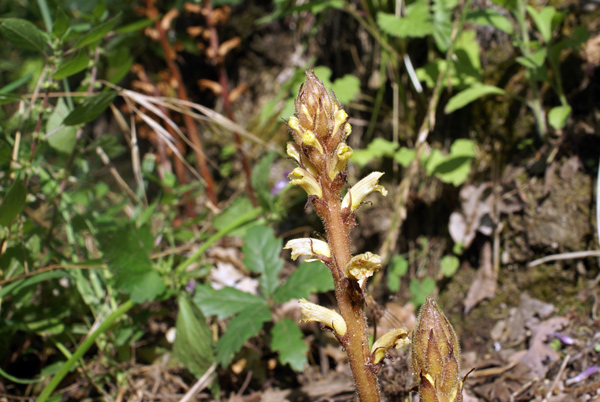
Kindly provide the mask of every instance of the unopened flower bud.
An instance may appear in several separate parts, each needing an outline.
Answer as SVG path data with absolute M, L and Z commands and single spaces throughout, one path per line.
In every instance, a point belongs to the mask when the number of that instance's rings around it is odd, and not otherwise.
M 314 322 L 320 322 L 330 327 L 340 336 L 344 336 L 347 331 L 347 326 L 342 316 L 333 310 L 321 306 L 310 302 L 304 299 L 300 299 L 299 302 L 302 315 L 300 321 L 301 323 Z
M 461 402 L 463 382 L 460 377 L 460 351 L 458 339 L 450 323 L 433 299 L 428 298 L 420 310 L 412 338 L 411 359 L 414 372 L 419 382 L 419 392 L 422 402 Z
M 310 238 L 302 238 L 298 239 L 294 239 L 287 242 L 284 249 L 292 249 L 291 259 L 296 260 L 300 255 L 309 256 L 308 262 L 317 260 L 320 257 L 324 257 L 331 258 L 331 252 L 328 244 L 321 240 Z
M 410 344 L 410 340 L 407 338 L 408 332 L 403 329 L 393 329 L 388 332 L 377 339 L 377 340 L 373 345 L 371 349 L 371 353 L 373 357 L 373 363 L 376 364 L 384 357 L 390 347 L 394 347 L 399 350 L 402 346 Z
M 383 196 L 387 196 L 387 190 L 382 186 L 378 184 L 378 180 L 384 174 L 381 172 L 373 172 L 354 185 L 345 195 L 342 202 L 342 208 L 350 207 L 353 211 L 360 205 L 364 198 L 372 192 L 376 191 L 380 192 Z
M 316 196 L 320 198 L 322 197 L 322 191 L 321 187 L 313 175 L 306 170 L 302 168 L 295 168 L 288 176 L 292 185 L 298 185 L 302 187 L 306 192 L 310 196 Z

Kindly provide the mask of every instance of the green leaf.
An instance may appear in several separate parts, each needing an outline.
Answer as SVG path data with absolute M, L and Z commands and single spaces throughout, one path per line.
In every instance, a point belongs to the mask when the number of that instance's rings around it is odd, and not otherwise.
M 94 27 L 86 34 L 82 36 L 77 40 L 73 46 L 73 49 L 77 49 L 88 45 L 98 41 L 106 36 L 113 28 L 116 24 L 121 15 L 120 11 L 116 16 L 111 19 L 104 22 Z
M 435 165 L 430 174 L 434 175 L 444 182 L 458 186 L 465 182 L 471 170 L 470 162 L 475 157 L 475 145 L 472 140 L 464 139 L 459 139 L 452 143 L 449 157 L 434 158 L 431 163 Z M 428 160 L 428 169 L 430 163 Z
M 271 345 L 271 349 L 279 352 L 279 361 L 283 364 L 289 364 L 292 369 L 299 372 L 303 370 L 306 364 L 306 354 L 308 349 L 302 338 L 302 333 L 297 324 L 288 318 L 284 318 L 275 324 L 271 331 L 272 338 Z
M 178 299 L 179 309 L 176 322 L 176 337 L 173 346 L 173 352 L 176 358 L 184 365 L 198 378 L 202 376 L 214 361 L 212 336 L 212 332 L 206 323 L 205 319 L 201 312 L 190 302 L 189 298 L 186 294 L 182 294 Z
M 453 0 L 434 0 L 432 8 L 433 10 L 433 21 L 434 31 L 433 33 L 434 39 L 438 48 L 441 52 L 445 52 L 448 50 L 450 43 L 452 28 L 452 10 L 456 7 L 457 2 Z
M 521 56 L 516 58 L 516 61 L 526 67 L 532 69 L 536 69 L 543 66 L 547 55 L 547 48 L 541 48 L 532 54 L 528 57 Z
M 70 154 L 74 148 L 76 141 L 77 128 L 70 126 L 64 126 L 62 123 L 65 117 L 70 112 L 63 98 L 59 98 L 55 107 L 52 113 L 49 117 L 46 124 L 46 130 L 47 134 L 51 134 L 47 139 L 49 144 L 53 149 L 66 154 Z
M 492 9 L 488 8 L 483 9 L 478 9 L 467 11 L 466 16 L 466 20 L 480 25 L 492 26 L 508 34 L 512 34 L 514 30 L 512 23 L 508 19 Z
M 207 316 L 211 316 L 216 315 L 220 320 L 234 315 L 251 306 L 267 305 L 265 299 L 249 293 L 241 291 L 232 287 L 228 287 L 215 291 L 205 286 L 197 286 L 193 300 L 197 307 Z
M 263 295 L 266 297 L 270 297 L 279 284 L 278 276 L 283 267 L 283 261 L 280 255 L 282 248 L 282 240 L 275 237 L 272 228 L 264 226 L 255 226 L 248 229 L 243 237 L 244 243 L 242 250 L 244 254 L 243 262 L 248 269 L 253 272 L 260 273 L 259 281 Z
M 9 83 L 0 89 L 0 94 L 4 95 L 8 94 L 19 87 L 20 86 L 30 81 L 32 76 L 33 76 L 33 72 L 31 71 L 19 78 Z M 21 99 L 17 95 L 13 95 L 16 99 L 17 100 Z
M 12 185 L 4 197 L 0 206 L 0 225 L 7 227 L 9 227 L 22 210 L 26 201 L 26 188 L 21 180 L 16 180 Z
M 84 70 L 88 65 L 89 59 L 84 51 L 80 51 L 76 57 L 71 60 L 62 63 L 55 73 L 53 75 L 53 79 L 59 80 L 68 77 L 77 73 Z
M 406 8 L 406 16 L 399 18 L 392 14 L 381 12 L 377 12 L 377 23 L 382 31 L 390 35 L 403 38 L 410 37 L 424 37 L 433 33 L 434 29 L 433 21 L 429 11 L 428 2 L 425 0 L 418 0 Z
M 166 287 L 158 273 L 153 269 L 150 257 L 153 241 L 152 235 L 148 227 L 136 228 L 132 223 L 114 230 L 102 231 L 97 237 L 102 251 L 109 267 L 114 276 L 116 287 L 123 292 L 130 295 L 132 302 L 139 303 L 154 300 L 163 293 Z
M 408 261 L 401 255 L 396 255 L 393 259 L 391 263 L 391 267 L 389 272 L 387 276 L 387 283 L 388 287 L 391 292 L 396 292 L 400 289 L 401 277 L 405 275 L 408 271 Z
M 547 44 L 551 43 L 552 36 L 552 32 L 555 27 L 559 25 L 562 18 L 562 13 L 557 13 L 556 9 L 551 6 L 547 6 L 543 8 L 541 12 L 539 12 L 531 6 L 527 6 L 527 10 L 529 14 L 535 23 L 537 28 L 541 35 L 543 40 Z
M 335 94 L 336 97 L 341 104 L 347 104 L 353 100 L 357 95 L 360 91 L 360 80 L 354 75 L 347 74 L 342 77 L 334 81 L 331 87 L 331 89 Z
M 90 122 L 97 118 L 114 100 L 118 93 L 115 91 L 106 91 L 86 99 L 83 103 L 79 105 L 64 119 L 63 124 L 68 126 L 82 124 Z
M 251 183 L 262 205 L 268 209 L 271 205 L 271 189 L 269 185 L 269 176 L 276 154 L 275 152 L 270 152 L 260 160 L 252 170 Z
M 249 212 L 254 209 L 250 201 L 247 197 L 238 197 L 221 213 L 213 218 L 212 223 L 215 229 L 219 231 L 223 230 L 238 219 L 245 214 Z
M 411 296 L 411 302 L 416 306 L 423 305 L 428 295 L 434 292 L 436 286 L 435 281 L 431 278 L 427 277 L 422 280 L 414 279 L 410 281 L 409 289 Z
M 15 18 L 4 18 L 0 20 L 0 32 L 7 41 L 11 42 L 15 46 L 29 50 L 44 51 L 47 45 L 44 37 L 44 33 L 34 24 L 26 20 Z
M 60 6 L 58 6 L 53 26 L 53 30 L 52 34 L 57 38 L 62 38 L 67 31 L 69 27 L 69 21 L 67 16 Z
M 26 288 L 47 280 L 65 277 L 69 275 L 63 270 L 58 270 L 56 271 L 51 271 L 45 272 L 38 274 L 19 280 L 12 282 L 0 288 L 0 299 L 5 297 L 8 295 L 12 295 L 17 293 Z
M 319 260 L 314 262 L 303 262 L 292 273 L 285 283 L 277 289 L 274 295 L 274 301 L 279 302 L 284 302 L 294 298 L 308 298 L 310 294 L 320 292 L 325 292 L 333 289 L 334 287 L 332 276 L 330 270 Z
M 157 18 L 152 18 L 154 19 L 144 19 L 122 26 L 115 30 L 115 33 L 120 34 L 135 32 L 143 29 L 151 25 L 155 22 Z
M 401 165 L 405 168 L 414 160 L 416 156 L 416 152 L 414 149 L 410 149 L 405 147 L 401 147 L 395 154 L 394 152 L 394 159 Z
M 571 107 L 568 105 L 562 106 L 555 107 L 550 110 L 548 114 L 548 121 L 551 126 L 556 130 L 562 129 L 564 127 L 571 112 Z
M 502 89 L 494 86 L 488 85 L 478 85 L 466 89 L 453 96 L 448 102 L 444 110 L 445 113 L 448 114 L 453 112 L 463 107 L 481 97 L 491 94 L 497 94 L 502 95 L 506 92 Z
M 248 339 L 258 334 L 264 323 L 271 320 L 271 313 L 268 305 L 256 305 L 248 308 L 240 312 L 238 316 L 230 321 L 225 332 L 217 343 L 217 355 L 216 360 L 222 367 L 226 367 L 230 363 L 234 356 Z
M 451 277 L 455 274 L 459 267 L 460 263 L 459 259 L 455 256 L 444 256 L 440 262 L 440 269 L 442 273 L 445 277 Z

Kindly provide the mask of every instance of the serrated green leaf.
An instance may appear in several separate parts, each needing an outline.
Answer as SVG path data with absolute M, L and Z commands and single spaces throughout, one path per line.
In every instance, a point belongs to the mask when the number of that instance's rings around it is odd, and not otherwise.
M 391 264 L 391 268 L 387 276 L 387 281 L 388 287 L 391 292 L 397 292 L 400 288 L 401 279 L 400 278 L 406 274 L 408 270 L 408 261 L 401 255 L 396 255 L 393 259 Z
M 115 91 L 106 91 L 86 99 L 83 103 L 75 107 L 75 109 L 64 119 L 63 124 L 68 126 L 82 124 L 90 122 L 97 118 L 114 100 L 118 93 Z
M 82 71 L 88 66 L 89 60 L 85 52 L 81 51 L 76 57 L 71 60 L 62 63 L 55 73 L 53 75 L 53 79 L 60 80 L 70 76 Z
M 498 94 L 502 95 L 506 92 L 500 88 L 494 86 L 488 85 L 478 85 L 473 87 L 468 88 L 458 93 L 451 98 L 450 99 L 445 107 L 444 112 L 447 114 L 451 113 L 463 107 L 481 97 L 492 94 Z
M 212 335 L 210 328 L 207 325 L 204 317 L 200 311 L 191 303 L 188 296 L 184 294 L 178 298 L 179 309 L 176 322 L 176 337 L 173 346 L 173 352 L 176 358 L 185 366 L 198 378 L 202 376 L 214 361 Z
M 218 215 L 214 217 L 212 223 L 215 229 L 219 230 L 223 230 L 242 216 L 254 209 L 253 208 L 252 204 L 248 198 L 244 196 L 235 199 L 223 212 Z
M 479 9 L 471 10 L 467 11 L 466 15 L 466 19 L 471 22 L 482 25 L 492 26 L 508 34 L 512 34 L 514 30 L 512 23 L 505 17 L 500 14 L 496 11 L 489 8 Z
M 414 149 L 410 149 L 405 147 L 401 147 L 398 151 L 394 153 L 394 159 L 401 165 L 406 168 L 415 158 L 416 156 L 416 152 Z
M 440 262 L 440 269 L 442 273 L 445 277 L 451 277 L 455 274 L 459 267 L 460 263 L 459 259 L 455 256 L 443 256 Z
M 85 34 L 78 39 L 73 46 L 73 49 L 77 49 L 88 45 L 98 41 L 103 38 L 111 31 L 118 21 L 121 15 L 120 11 L 116 16 L 111 19 L 104 22 L 94 27 L 86 34 Z
M 435 281 L 431 278 L 427 277 L 422 280 L 414 279 L 410 281 L 409 289 L 411 296 L 411 301 L 415 306 L 419 306 L 423 304 L 428 296 L 434 291 L 436 286 Z
M 562 129 L 564 127 L 571 112 L 571 107 L 568 105 L 562 106 L 555 107 L 550 110 L 548 114 L 548 123 L 556 130 Z
M 222 289 L 215 291 L 206 287 L 198 286 L 196 290 L 193 300 L 197 307 L 207 316 L 211 316 L 216 315 L 220 320 L 234 315 L 251 306 L 267 305 L 265 299 L 255 295 L 230 287 L 226 287 Z
M 360 91 L 360 80 L 354 75 L 347 74 L 342 77 L 335 80 L 332 84 L 331 89 L 335 94 L 336 97 L 341 104 L 347 104 L 353 100 L 357 96 Z
M 283 260 L 280 256 L 282 248 L 282 240 L 275 237 L 272 228 L 264 226 L 255 226 L 248 229 L 243 237 L 244 243 L 242 250 L 244 254 L 243 262 L 247 268 L 253 272 L 260 273 L 259 281 L 262 293 L 266 297 L 270 297 L 275 290 L 279 285 L 279 281 L 278 276 L 283 267 Z
M 47 139 L 49 144 L 53 149 L 66 154 L 70 154 L 75 146 L 77 129 L 71 126 L 64 126 L 62 123 L 66 115 L 69 115 L 69 110 L 66 104 L 63 100 L 63 98 L 59 98 L 55 107 L 46 124 L 46 132 L 51 134 Z
M 294 298 L 308 298 L 310 294 L 320 292 L 325 292 L 333 289 L 334 287 L 332 276 L 330 270 L 319 260 L 314 262 L 304 262 L 300 264 L 296 270 L 294 270 L 286 282 L 277 289 L 274 295 L 275 302 L 284 302 Z
M 225 332 L 219 340 L 217 344 L 217 355 L 216 360 L 222 367 L 226 367 L 230 363 L 234 356 L 248 339 L 258 334 L 264 323 L 271 320 L 271 313 L 269 307 L 265 305 L 257 305 L 241 311 L 238 316 L 230 321 Z
M 392 14 L 381 12 L 377 12 L 377 23 L 382 31 L 393 36 L 404 38 L 407 37 L 424 37 L 433 33 L 434 31 L 433 21 L 429 11 L 428 2 L 425 0 L 418 0 L 406 8 L 406 16 L 399 18 Z
M 16 180 L 3 198 L 0 207 L 0 225 L 7 227 L 11 225 L 13 221 L 19 214 L 22 210 L 25 204 L 26 198 L 26 188 L 21 180 Z
M 0 32 L 5 39 L 18 47 L 30 50 L 44 51 L 47 45 L 42 31 L 35 25 L 29 21 L 16 18 L 5 18 L 0 20 Z
M 276 152 L 270 152 L 260 160 L 252 170 L 251 183 L 262 205 L 269 208 L 271 204 L 271 189 L 269 185 L 269 174 L 274 160 L 276 156 Z
M 271 345 L 271 349 L 279 352 L 279 361 L 283 364 L 289 364 L 292 369 L 299 372 L 303 370 L 306 364 L 306 354 L 308 349 L 302 338 L 302 333 L 295 322 L 288 318 L 284 318 L 275 324 L 271 332 L 272 338 Z
M 152 235 L 148 227 L 137 228 L 132 224 L 115 229 L 117 230 L 101 231 L 97 237 L 102 251 L 109 267 L 114 276 L 116 287 L 123 292 L 130 295 L 131 300 L 136 303 L 154 300 L 163 293 L 166 287 L 158 273 L 153 269 L 150 257 L 153 241 Z

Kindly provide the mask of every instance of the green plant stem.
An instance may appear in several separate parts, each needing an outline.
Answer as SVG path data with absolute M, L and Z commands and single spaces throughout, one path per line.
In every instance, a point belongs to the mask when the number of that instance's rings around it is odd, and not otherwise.
M 108 331 L 115 321 L 136 305 L 130 299 L 120 306 L 100 324 L 100 326 L 86 338 L 68 360 L 61 367 L 57 374 L 53 377 L 40 394 L 36 400 L 36 402 L 44 402 L 50 397 L 52 393 L 75 364 L 88 350 L 94 343 L 98 336 Z
M 188 266 L 198 259 L 201 255 L 205 253 L 208 248 L 218 240 L 232 231 L 242 226 L 255 220 L 259 216 L 262 211 L 260 208 L 255 208 L 239 218 L 207 239 L 194 253 L 176 267 L 174 271 L 176 277 L 180 276 Z

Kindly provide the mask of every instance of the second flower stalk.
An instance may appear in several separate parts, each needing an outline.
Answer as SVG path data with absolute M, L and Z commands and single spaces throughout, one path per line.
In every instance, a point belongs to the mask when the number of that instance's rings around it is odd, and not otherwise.
M 310 259 L 323 261 L 331 270 L 335 285 L 335 292 L 339 313 L 303 300 L 301 304 L 303 322 L 318 321 L 331 328 L 347 353 L 360 401 L 380 401 L 376 375 L 382 358 L 390 347 L 399 347 L 407 343 L 407 331 L 401 329 L 393 330 L 382 336 L 369 348 L 366 318 L 364 312 L 364 294 L 367 278 L 381 268 L 380 257 L 369 252 L 352 257 L 350 250 L 350 231 L 355 225 L 355 210 L 369 193 L 378 192 L 385 196 L 388 192 L 377 182 L 383 173 L 374 171 L 349 189 L 342 199 L 341 195 L 346 181 L 346 164 L 353 152 L 345 142 L 351 131 L 351 126 L 348 122 L 349 117 L 336 99 L 317 78 L 312 71 L 308 71 L 295 103 L 295 115 L 287 121 L 295 141 L 288 144 L 287 152 L 299 165 L 289 176 L 291 184 L 301 186 L 309 196 L 309 200 L 324 223 L 327 241 L 309 238 L 290 240 L 285 247 L 292 250 L 293 260 L 302 255 Z

